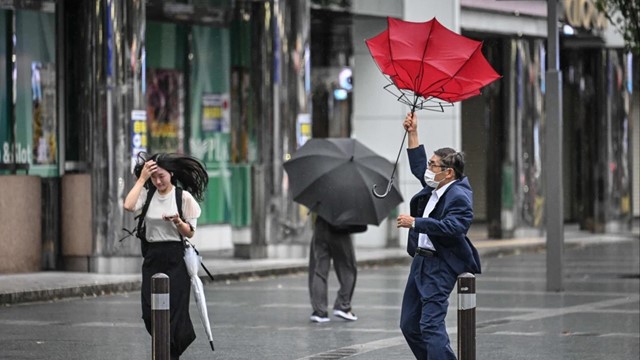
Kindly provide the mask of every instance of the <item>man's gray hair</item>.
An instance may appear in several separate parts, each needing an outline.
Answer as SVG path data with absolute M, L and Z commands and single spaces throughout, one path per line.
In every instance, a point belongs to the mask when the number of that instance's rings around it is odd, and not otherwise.
M 454 149 L 446 147 L 448 148 L 442 148 L 435 151 L 434 154 L 440 157 L 442 165 L 446 167 L 454 170 L 456 178 L 459 179 L 464 176 L 464 168 L 465 164 L 464 157 L 464 153 L 455 151 Z

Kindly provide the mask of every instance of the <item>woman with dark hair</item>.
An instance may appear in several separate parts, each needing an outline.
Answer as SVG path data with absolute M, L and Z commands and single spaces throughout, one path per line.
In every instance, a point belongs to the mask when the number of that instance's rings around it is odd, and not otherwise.
M 145 153 L 140 153 L 134 171 L 137 181 L 126 197 L 124 203 L 124 208 L 139 215 L 148 200 L 148 207 L 143 220 L 145 225 L 145 235 L 142 241 L 142 253 L 144 260 L 142 267 L 142 288 L 141 292 L 142 316 L 147 330 L 151 336 L 151 277 L 157 273 L 163 273 L 169 276 L 171 284 L 170 289 L 170 307 L 171 359 L 177 359 L 196 337 L 189 314 L 190 286 L 190 279 L 183 259 L 184 253 L 183 239 L 193 237 L 201 210 L 197 201 L 202 201 L 208 182 L 208 175 L 202 163 L 193 157 L 183 155 L 159 153 L 150 157 Z M 181 204 L 177 204 L 176 187 L 182 188 Z M 182 217 L 179 216 L 181 208 Z

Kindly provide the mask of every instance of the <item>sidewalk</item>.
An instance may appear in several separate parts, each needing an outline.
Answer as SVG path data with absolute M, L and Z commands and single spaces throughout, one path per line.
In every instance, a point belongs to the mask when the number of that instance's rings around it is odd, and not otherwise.
M 30 273 L 0 275 L 0 306 L 26 302 L 58 300 L 63 298 L 97 296 L 113 293 L 140 290 L 140 273 L 118 275 L 70 272 L 38 272 Z M 216 281 L 226 281 L 304 272 L 307 272 L 307 260 L 303 258 L 285 259 L 268 259 L 246 260 L 232 258 L 231 255 L 223 255 L 217 254 L 203 254 L 204 263 L 212 273 Z M 545 237 L 523 238 L 494 240 L 490 239 L 473 241 L 482 258 L 496 257 L 520 252 L 545 250 Z M 356 254 L 359 267 L 391 265 L 409 263 L 410 259 L 405 250 L 400 248 L 384 249 L 356 248 Z M 594 234 L 571 230 L 565 230 L 565 247 L 582 246 L 612 242 L 639 240 L 640 234 L 636 220 L 632 232 L 616 234 Z M 204 280 L 206 275 L 201 271 L 201 276 Z

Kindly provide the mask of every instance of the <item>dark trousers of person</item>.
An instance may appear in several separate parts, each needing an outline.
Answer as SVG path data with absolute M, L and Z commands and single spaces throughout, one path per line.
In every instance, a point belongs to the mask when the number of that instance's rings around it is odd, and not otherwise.
M 403 298 L 400 325 L 403 334 L 416 359 L 423 360 L 455 360 L 456 356 L 451 347 L 445 324 L 449 296 L 453 289 L 458 277 L 445 261 L 437 256 L 433 257 L 422 256 L 416 254 L 412 262 L 409 276 Z
M 333 308 L 338 310 L 349 311 L 357 277 L 357 267 L 352 239 L 349 233 L 338 233 L 330 231 L 328 224 L 323 221 L 316 221 L 316 226 L 310 247 L 309 270 L 309 287 L 311 303 L 313 310 L 321 314 L 326 314 L 328 306 L 328 281 L 331 259 L 340 285 Z
M 190 279 L 184 261 L 184 247 L 182 243 L 177 241 L 147 243 L 142 270 L 142 283 L 141 292 L 142 316 L 148 333 L 152 336 L 151 309 L 151 277 L 157 273 L 163 273 L 169 276 L 170 288 L 170 351 L 171 359 L 177 359 L 195 339 L 196 335 L 189 314 L 189 306 L 191 286 Z

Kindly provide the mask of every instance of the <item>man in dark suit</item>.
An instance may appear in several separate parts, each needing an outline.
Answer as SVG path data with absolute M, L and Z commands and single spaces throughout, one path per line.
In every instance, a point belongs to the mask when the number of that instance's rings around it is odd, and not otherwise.
M 472 192 L 468 179 L 464 175 L 464 158 L 462 154 L 450 148 L 437 149 L 428 161 L 423 145 L 419 144 L 417 129 L 417 118 L 415 113 L 408 113 L 403 124 L 408 133 L 409 142 L 408 155 L 412 172 L 420 181 L 424 188 L 410 200 L 410 215 L 402 214 L 397 217 L 397 226 L 409 229 L 407 250 L 413 259 L 403 299 L 400 326 L 406 340 L 417 359 L 424 360 L 442 360 L 457 359 L 451 347 L 445 324 L 449 296 L 455 285 L 458 275 L 465 272 L 481 273 L 479 256 L 477 251 L 466 235 L 473 219 Z

